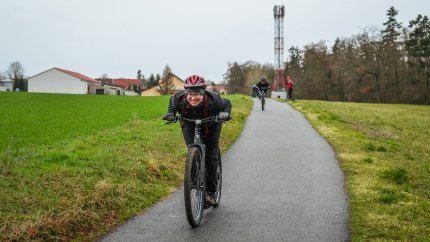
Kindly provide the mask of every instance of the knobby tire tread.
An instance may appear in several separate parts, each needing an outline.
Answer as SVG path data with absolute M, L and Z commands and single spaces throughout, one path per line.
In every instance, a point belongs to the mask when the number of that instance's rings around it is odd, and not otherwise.
M 201 159 L 201 153 L 199 148 L 195 147 L 191 147 L 188 151 L 185 169 L 184 182 L 184 197 L 185 207 L 187 219 L 189 223 L 192 227 L 199 227 L 203 212 L 203 202 L 205 201 L 204 196 L 205 193 L 204 188 L 201 194 L 202 198 L 201 197 L 202 204 L 200 204 L 200 209 L 196 212 L 200 214 L 197 219 L 194 218 L 193 213 L 193 206 L 191 196 L 192 196 L 191 191 L 192 187 L 191 186 L 193 167 L 194 156 L 195 157 L 197 156 L 196 162 Z M 202 166 L 199 167 L 202 169 Z M 200 160 L 200 164 L 202 163 Z M 199 173 L 200 175 L 200 170 Z

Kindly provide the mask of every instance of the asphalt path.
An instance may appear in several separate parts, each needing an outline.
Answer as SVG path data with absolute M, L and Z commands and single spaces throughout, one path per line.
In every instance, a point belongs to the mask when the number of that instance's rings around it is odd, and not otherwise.
M 184 207 L 182 188 L 141 215 L 131 219 L 103 238 L 102 241 L 331 241 L 350 241 L 350 235 L 348 228 L 348 201 L 344 187 L 344 177 L 331 147 L 311 126 L 302 114 L 292 109 L 289 105 L 268 99 L 266 110 L 261 112 L 259 100 L 254 98 L 254 106 L 241 135 L 234 145 L 223 156 L 223 187 L 220 207 L 205 210 L 200 227 L 192 229 L 187 222 Z

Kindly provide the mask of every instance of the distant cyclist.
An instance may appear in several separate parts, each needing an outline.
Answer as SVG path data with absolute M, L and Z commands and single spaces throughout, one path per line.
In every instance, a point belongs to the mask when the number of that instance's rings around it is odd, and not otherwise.
M 259 93 L 259 98 L 262 94 L 266 94 L 267 90 L 271 87 L 269 83 L 267 81 L 265 77 L 263 75 L 260 80 L 256 85 L 257 88 Z
M 170 98 L 168 109 L 168 113 L 163 118 L 164 120 L 173 121 L 177 112 L 183 117 L 189 119 L 202 119 L 217 115 L 220 120 L 229 120 L 232 106 L 229 100 L 221 97 L 218 93 L 211 91 L 205 89 L 207 84 L 204 78 L 198 75 L 192 75 L 187 78 L 184 85 L 185 90 L 177 93 Z M 217 155 L 220 135 L 223 123 L 217 122 L 202 125 L 203 141 L 206 146 L 207 153 L 205 162 L 207 170 L 207 191 L 206 202 L 212 205 L 216 204 L 214 195 L 216 191 L 217 183 L 216 171 L 217 167 Z M 189 145 L 194 142 L 194 128 L 195 124 L 187 121 L 181 121 L 181 127 L 186 144 Z

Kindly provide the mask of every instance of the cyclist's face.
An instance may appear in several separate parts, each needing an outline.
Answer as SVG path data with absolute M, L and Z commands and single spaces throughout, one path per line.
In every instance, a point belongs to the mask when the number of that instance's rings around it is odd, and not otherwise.
M 191 92 L 187 94 L 187 100 L 190 104 L 192 106 L 198 106 L 203 100 L 203 95 L 197 92 Z

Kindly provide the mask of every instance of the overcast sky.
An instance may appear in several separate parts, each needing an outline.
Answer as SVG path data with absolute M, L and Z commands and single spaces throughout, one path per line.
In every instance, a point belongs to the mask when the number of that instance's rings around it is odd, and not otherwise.
M 216 82 L 221 82 L 229 62 L 253 60 L 262 63 L 274 63 L 274 30 L 273 5 L 284 5 L 286 9 L 284 24 L 285 50 L 292 46 L 302 47 L 309 43 L 324 40 L 331 46 L 336 37 L 350 37 L 361 32 L 366 26 L 381 26 L 387 19 L 386 12 L 392 5 L 400 12 L 396 19 L 405 26 L 419 14 L 430 16 L 430 0 L 295 0 L 285 1 L 263 0 L 219 0 L 215 1 L 199 0 L 70 0 L 0 0 L 0 71 L 4 72 L 12 61 L 19 61 L 24 66 L 26 76 L 32 76 L 53 67 L 63 68 L 95 78 L 106 74 L 112 78 L 122 77 L 135 79 L 138 68 L 147 77 L 152 73 L 161 73 L 167 63 L 176 75 L 184 79 L 189 75 L 196 73 Z

